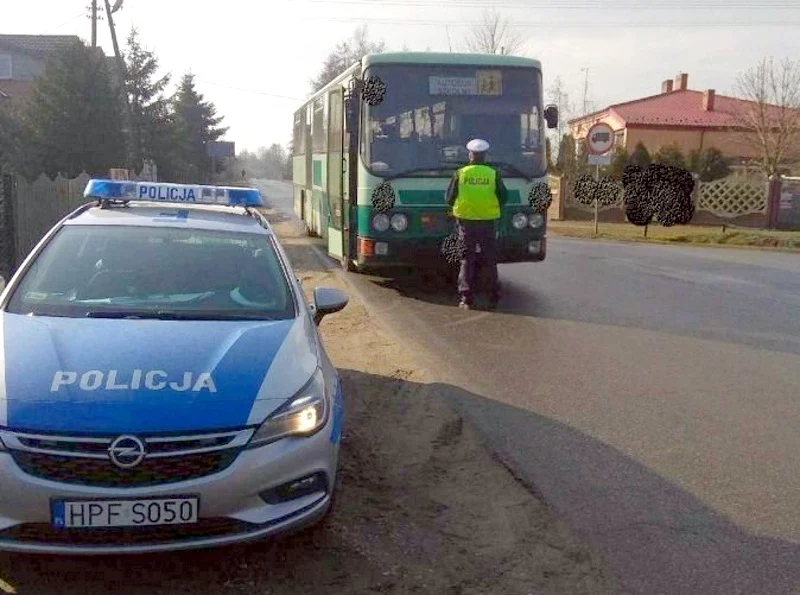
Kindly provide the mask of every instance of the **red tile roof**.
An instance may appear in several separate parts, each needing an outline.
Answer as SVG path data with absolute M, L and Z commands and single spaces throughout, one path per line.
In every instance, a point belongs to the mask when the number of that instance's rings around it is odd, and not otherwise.
M 57 52 L 79 42 L 80 37 L 72 35 L 28 35 L 2 34 L 0 37 L 0 45 L 8 48 L 12 48 L 21 51 L 41 55 Z
M 679 90 L 609 106 L 605 110 L 574 119 L 570 122 L 574 122 L 605 113 L 613 114 L 624 120 L 626 126 L 677 126 L 710 128 L 723 127 L 733 127 L 739 125 L 741 112 L 753 104 L 747 101 L 717 94 L 715 97 L 713 111 L 703 110 L 703 91 Z

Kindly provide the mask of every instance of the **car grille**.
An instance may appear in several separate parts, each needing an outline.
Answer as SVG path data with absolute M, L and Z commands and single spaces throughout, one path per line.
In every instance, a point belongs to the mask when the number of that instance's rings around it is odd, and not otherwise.
M 255 526 L 244 522 L 226 518 L 199 519 L 198 523 L 175 526 L 75 529 L 55 528 L 45 523 L 29 523 L 15 526 L 0 532 L 0 540 L 33 543 L 45 543 L 49 545 L 124 546 L 166 543 L 216 537 L 252 531 Z
M 232 464 L 252 434 L 252 428 L 211 434 L 184 436 L 138 436 L 145 447 L 145 456 L 138 465 L 126 468 L 116 465 L 109 455 L 109 448 L 117 437 L 76 437 L 32 434 L 0 431 L 0 436 L 17 464 L 25 473 L 38 478 L 62 483 L 111 488 L 142 487 L 179 482 L 199 478 L 222 471 Z
M 191 480 L 222 471 L 232 463 L 239 451 L 229 451 L 221 453 L 212 453 L 145 460 L 133 469 L 121 469 L 113 465 L 110 460 L 72 458 L 21 452 L 14 453 L 14 460 L 21 469 L 32 476 L 53 481 L 99 487 L 137 487 Z

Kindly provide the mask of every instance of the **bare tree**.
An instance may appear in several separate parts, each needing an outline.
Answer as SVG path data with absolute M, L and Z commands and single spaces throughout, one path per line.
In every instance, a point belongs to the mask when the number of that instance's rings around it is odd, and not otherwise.
M 367 25 L 362 25 L 356 29 L 350 38 L 337 44 L 325 60 L 316 78 L 312 79 L 310 83 L 313 91 L 317 91 L 333 80 L 340 74 L 367 54 L 384 52 L 387 44 L 382 40 L 372 42 L 369 38 Z
M 747 102 L 738 111 L 739 124 L 746 131 L 741 136 L 741 143 L 751 149 L 758 157 L 762 171 L 768 176 L 776 175 L 788 160 L 800 157 L 800 77 L 800 62 L 786 58 L 779 64 L 775 64 L 772 58 L 765 58 L 756 66 L 748 70 L 738 77 L 738 94 Z
M 467 47 L 471 52 L 491 54 L 510 55 L 515 54 L 525 45 L 525 39 L 510 29 L 508 19 L 504 19 L 496 10 L 492 9 L 484 14 L 483 22 L 472 29 L 467 41 Z
M 557 76 L 552 85 L 548 90 L 548 102 L 558 107 L 559 117 L 557 128 L 549 132 L 552 144 L 557 148 L 553 156 L 557 158 L 560 148 L 561 141 L 568 132 L 568 122 L 573 112 L 573 106 L 560 76 Z

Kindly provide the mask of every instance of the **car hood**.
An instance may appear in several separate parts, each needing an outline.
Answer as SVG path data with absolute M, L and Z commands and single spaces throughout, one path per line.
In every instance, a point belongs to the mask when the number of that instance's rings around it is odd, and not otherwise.
M 1 313 L 0 326 L 0 426 L 16 430 L 69 433 L 165 433 L 236 428 L 258 423 L 304 386 L 319 365 L 316 329 L 308 316 L 278 321 L 201 321 L 119 320 L 29 316 Z

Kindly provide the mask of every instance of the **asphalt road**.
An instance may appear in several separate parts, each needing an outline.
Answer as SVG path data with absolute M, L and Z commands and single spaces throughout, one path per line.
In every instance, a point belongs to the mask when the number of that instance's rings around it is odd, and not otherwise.
M 440 377 L 479 396 L 467 399 L 453 390 L 452 405 L 476 426 L 490 447 L 514 473 L 602 553 L 625 594 L 800 594 L 800 336 L 800 255 L 737 250 L 597 242 L 550 237 L 546 262 L 500 266 L 506 296 L 498 313 L 456 310 L 452 289 L 424 285 L 409 277 L 388 278 L 353 274 L 347 276 L 381 322 L 412 343 Z M 276 208 L 292 211 L 287 186 L 265 182 L 265 194 Z

